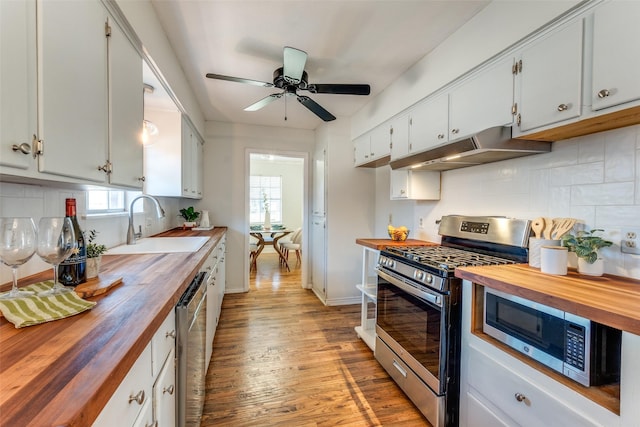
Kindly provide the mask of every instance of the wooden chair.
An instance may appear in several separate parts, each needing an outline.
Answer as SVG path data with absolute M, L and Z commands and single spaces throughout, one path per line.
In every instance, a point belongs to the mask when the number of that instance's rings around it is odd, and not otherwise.
M 289 251 L 294 250 L 296 254 L 296 265 L 301 262 L 302 235 L 302 229 L 298 228 L 291 236 L 289 240 L 281 242 L 280 247 L 288 263 Z
M 250 258 L 250 271 L 257 271 L 257 258 L 258 244 L 251 240 L 254 238 L 250 238 L 249 248 Z

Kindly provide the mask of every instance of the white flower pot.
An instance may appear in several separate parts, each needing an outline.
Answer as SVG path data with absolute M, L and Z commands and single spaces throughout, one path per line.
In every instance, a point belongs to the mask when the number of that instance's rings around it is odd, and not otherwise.
M 196 222 L 191 222 L 185 221 L 183 224 L 183 228 L 192 228 L 196 226 Z
M 92 258 L 87 258 L 86 263 L 86 275 L 87 279 L 96 277 L 98 276 L 101 262 L 102 255 L 100 255 L 100 256 Z
M 602 276 L 604 271 L 604 265 L 603 258 L 597 258 L 593 264 L 590 264 L 582 258 L 578 258 L 578 272 L 581 274 L 593 276 Z

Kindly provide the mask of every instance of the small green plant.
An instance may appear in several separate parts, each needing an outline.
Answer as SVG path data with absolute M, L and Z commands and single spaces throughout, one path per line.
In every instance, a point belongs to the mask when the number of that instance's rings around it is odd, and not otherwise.
M 98 257 L 107 251 L 107 247 L 105 245 L 94 243 L 94 241 L 98 233 L 96 230 L 92 229 L 92 230 L 88 231 L 87 243 L 86 248 L 86 252 L 87 258 L 94 258 Z
M 575 252 L 578 257 L 583 259 L 590 264 L 592 264 L 597 260 L 598 256 L 597 251 L 601 248 L 611 246 L 613 243 L 593 234 L 597 232 L 604 232 L 604 229 L 594 229 L 590 231 L 578 231 L 575 236 L 570 234 L 563 236 L 562 241 L 562 245 L 568 248 L 569 252 Z
M 179 212 L 180 212 L 180 216 L 187 222 L 195 222 L 198 218 L 200 214 L 200 212 L 195 211 L 193 207 L 191 205 L 190 207 L 181 209 Z

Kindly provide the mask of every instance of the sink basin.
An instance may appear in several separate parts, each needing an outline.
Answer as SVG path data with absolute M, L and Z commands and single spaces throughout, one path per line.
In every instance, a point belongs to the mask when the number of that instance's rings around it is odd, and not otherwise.
M 122 245 L 110 249 L 104 254 L 109 255 L 135 254 L 164 253 L 196 252 L 208 241 L 208 237 L 194 236 L 192 237 L 160 237 L 144 238 L 137 240 L 136 244 L 130 245 Z

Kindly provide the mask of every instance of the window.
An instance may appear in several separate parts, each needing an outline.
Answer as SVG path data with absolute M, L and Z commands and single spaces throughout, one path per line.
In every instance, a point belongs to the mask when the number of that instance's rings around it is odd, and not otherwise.
M 282 176 L 250 176 L 250 222 L 253 224 L 260 224 L 264 222 L 264 216 L 266 205 L 270 213 L 270 219 L 271 223 L 282 223 Z
M 125 192 L 120 190 L 91 190 L 87 192 L 87 214 L 97 214 L 121 212 L 125 212 Z

